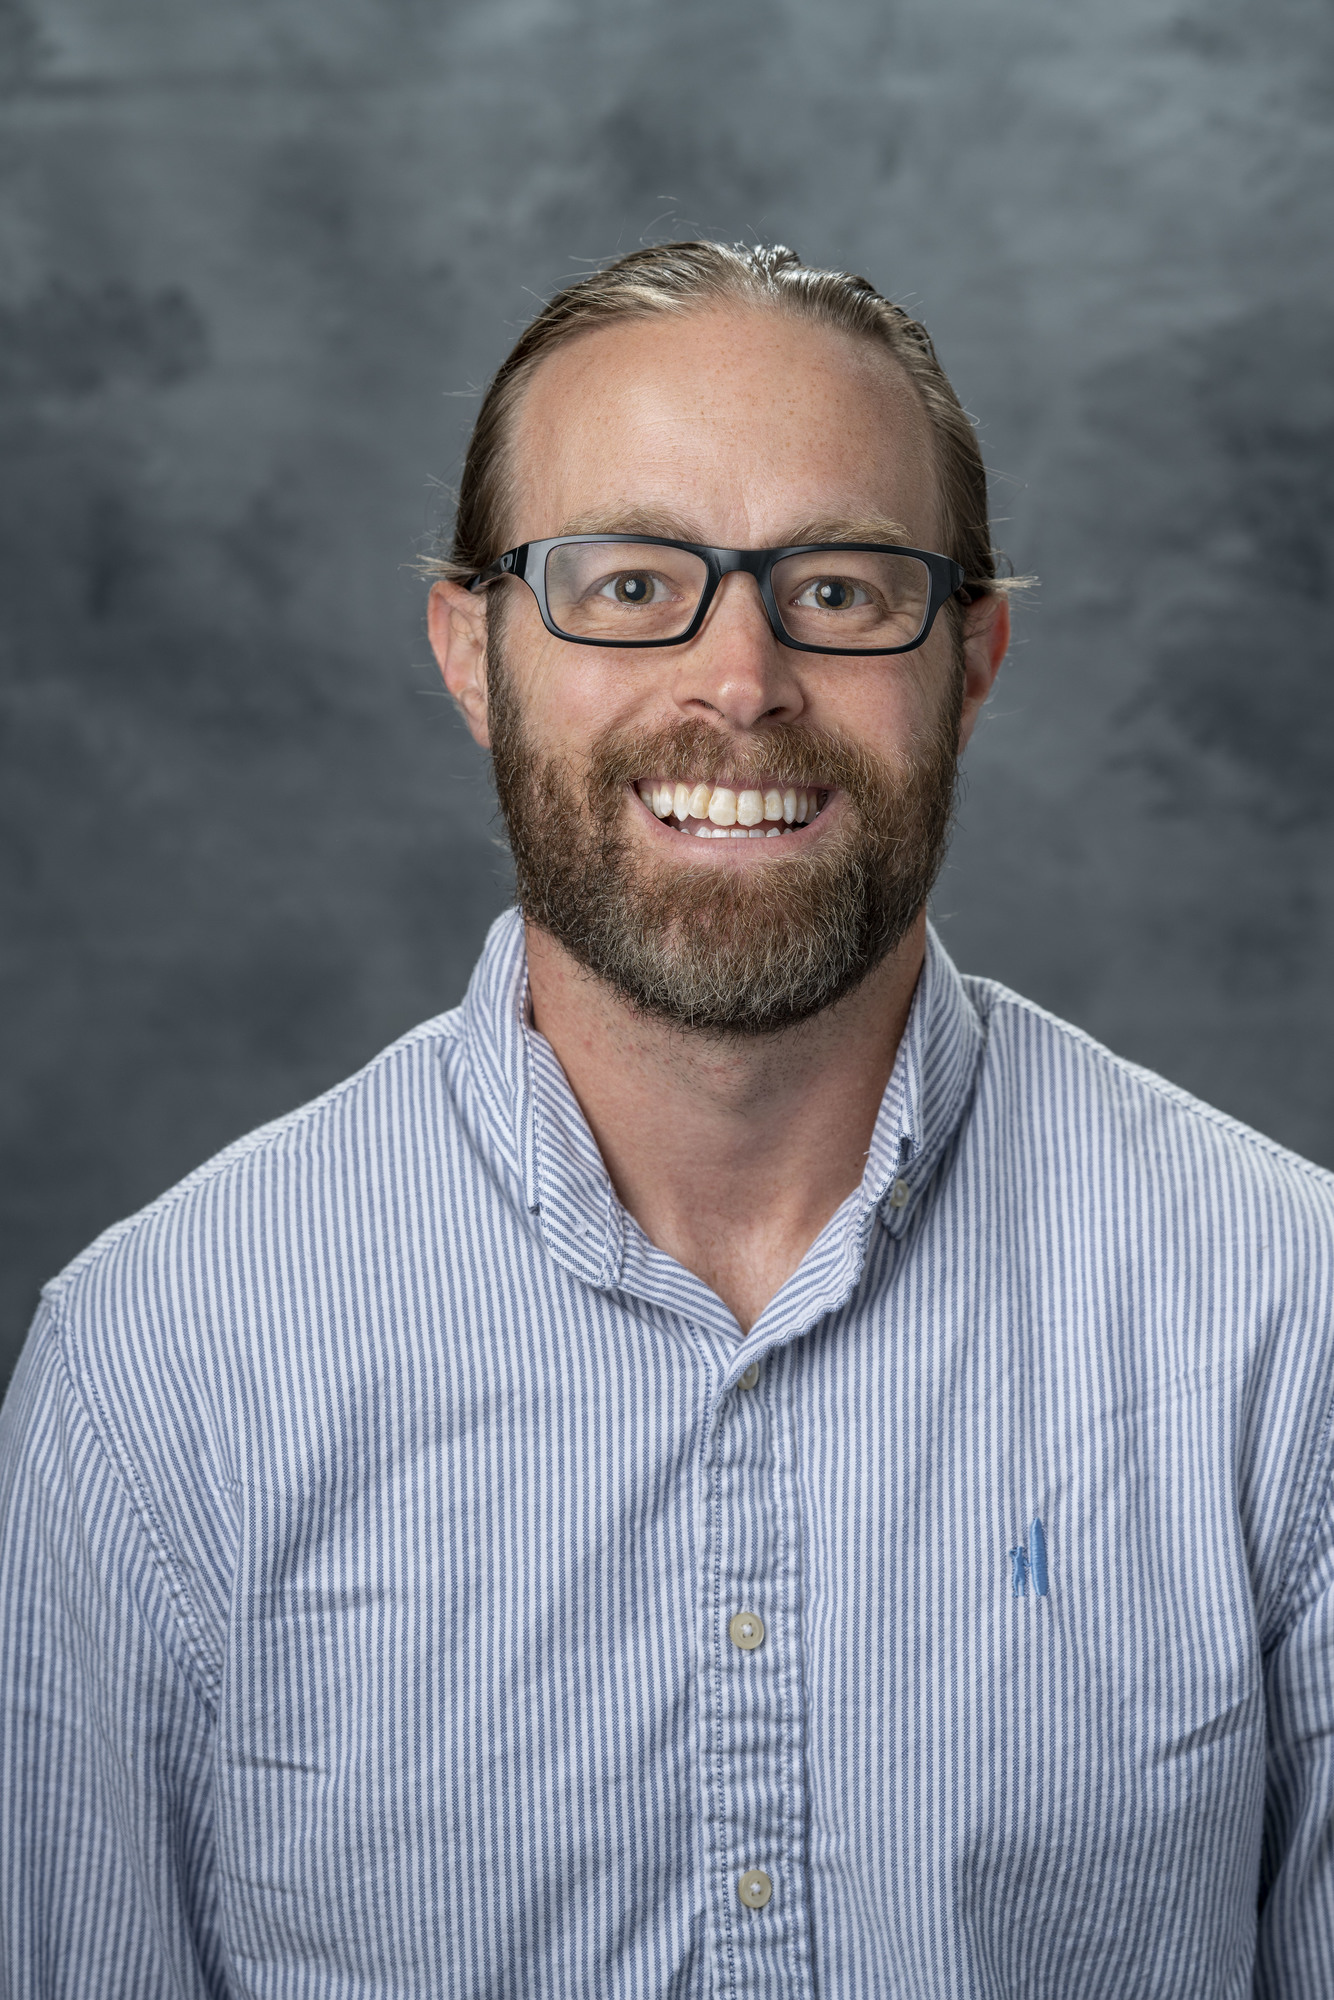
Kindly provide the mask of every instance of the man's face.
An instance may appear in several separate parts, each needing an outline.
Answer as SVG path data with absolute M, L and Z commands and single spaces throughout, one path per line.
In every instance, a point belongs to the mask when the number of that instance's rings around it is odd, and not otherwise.
M 526 915 L 639 1007 L 707 1032 L 752 1033 L 790 1026 L 854 987 L 907 933 L 936 874 L 948 827 L 957 753 L 1000 660 L 941 617 L 924 647 L 908 655 L 852 657 L 795 652 L 774 640 L 751 577 L 726 576 L 701 631 L 686 646 L 640 651 L 572 645 L 547 633 L 528 587 L 510 580 L 493 587 L 489 649 L 474 600 L 442 590 L 432 613 L 447 680 L 492 755 Z M 728 309 L 629 323 L 581 337 L 540 365 L 521 404 L 511 450 L 515 484 L 511 543 L 571 532 L 643 532 L 742 548 L 869 538 L 940 548 L 930 428 L 897 364 L 865 342 L 763 311 Z M 652 809 L 704 799 L 700 787 L 797 800 L 797 818 L 760 821 L 761 837 L 719 837 L 712 819 Z

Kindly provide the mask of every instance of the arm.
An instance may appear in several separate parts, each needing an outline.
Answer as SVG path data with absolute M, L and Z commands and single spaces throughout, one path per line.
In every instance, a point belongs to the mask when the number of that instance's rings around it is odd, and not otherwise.
M 0 1419 L 0 1990 L 11 2000 L 201 2000 L 228 1992 L 214 1898 L 211 1790 L 212 1721 L 208 1688 L 174 1607 L 169 1579 L 131 1491 L 107 1456 L 83 1393 L 69 1373 L 56 1320 L 45 1310 L 35 1325 Z
M 1310 1995 L 1334 1993 L 1334 1496 L 1327 1493 L 1301 1564 L 1298 1582 L 1282 1632 L 1268 1653 L 1266 1667 L 1269 1749 L 1255 1993 L 1257 2000 L 1307 2000 Z

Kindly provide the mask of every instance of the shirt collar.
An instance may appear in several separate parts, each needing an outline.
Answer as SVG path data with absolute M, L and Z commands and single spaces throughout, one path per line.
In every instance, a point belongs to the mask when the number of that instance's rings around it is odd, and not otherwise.
M 522 918 L 512 909 L 494 923 L 463 1003 L 464 1039 L 494 1155 L 555 1259 L 584 1282 L 602 1289 L 660 1290 L 648 1282 L 654 1257 L 680 1273 L 661 1253 L 639 1254 L 645 1240 L 616 1197 L 595 1142 L 551 1047 L 529 1022 L 527 967 Z M 979 1017 L 934 929 L 928 926 L 926 953 L 907 1024 L 874 1129 L 862 1182 L 830 1222 L 779 1299 L 783 1299 L 814 1259 L 822 1271 L 820 1311 L 832 1311 L 857 1282 L 873 1217 L 895 1237 L 906 1230 L 962 1118 L 982 1049 Z M 680 1286 L 668 1286 L 679 1302 Z

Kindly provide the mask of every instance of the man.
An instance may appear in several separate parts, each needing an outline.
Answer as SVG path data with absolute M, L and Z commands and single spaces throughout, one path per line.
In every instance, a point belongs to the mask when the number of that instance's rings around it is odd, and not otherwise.
M 51 1286 L 6 1413 L 4 1950 L 14 1995 L 522 1995 L 1307 1996 L 1334 1991 L 1333 1181 L 946 958 L 923 913 L 949 823 L 955 766 L 1001 663 L 1008 633 L 974 438 L 921 330 L 859 280 L 808 271 L 789 253 L 673 244 L 634 255 L 553 300 L 503 367 L 482 409 L 429 622 L 447 686 L 491 756 L 516 862 L 520 910 L 496 924 L 462 1008 L 417 1030 L 328 1097 L 237 1145 L 91 1249 Z

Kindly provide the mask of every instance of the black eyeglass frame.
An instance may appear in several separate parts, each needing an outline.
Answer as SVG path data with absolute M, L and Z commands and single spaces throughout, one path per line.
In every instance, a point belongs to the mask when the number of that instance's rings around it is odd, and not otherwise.
M 867 542 L 808 543 L 768 549 L 729 549 L 650 535 L 586 533 L 560 536 L 518 545 L 468 580 L 466 588 L 475 591 L 510 574 L 522 580 L 534 593 L 545 627 L 552 635 L 568 643 L 643 650 L 685 644 L 698 633 L 725 574 L 744 572 L 755 578 L 773 636 L 789 649 L 844 656 L 883 656 L 914 651 L 924 644 L 944 603 L 965 588 L 965 569 L 948 556 L 902 545 Z M 671 638 L 647 640 L 592 638 L 566 632 L 555 623 L 546 596 L 546 567 L 548 552 L 560 546 L 592 543 L 668 547 L 691 553 L 704 561 L 708 573 L 695 615 L 686 629 Z M 772 589 L 772 570 L 779 561 L 794 556 L 827 552 L 895 554 L 918 559 L 929 572 L 930 592 L 922 626 L 913 641 L 893 647 L 821 647 L 792 637 L 783 625 Z

